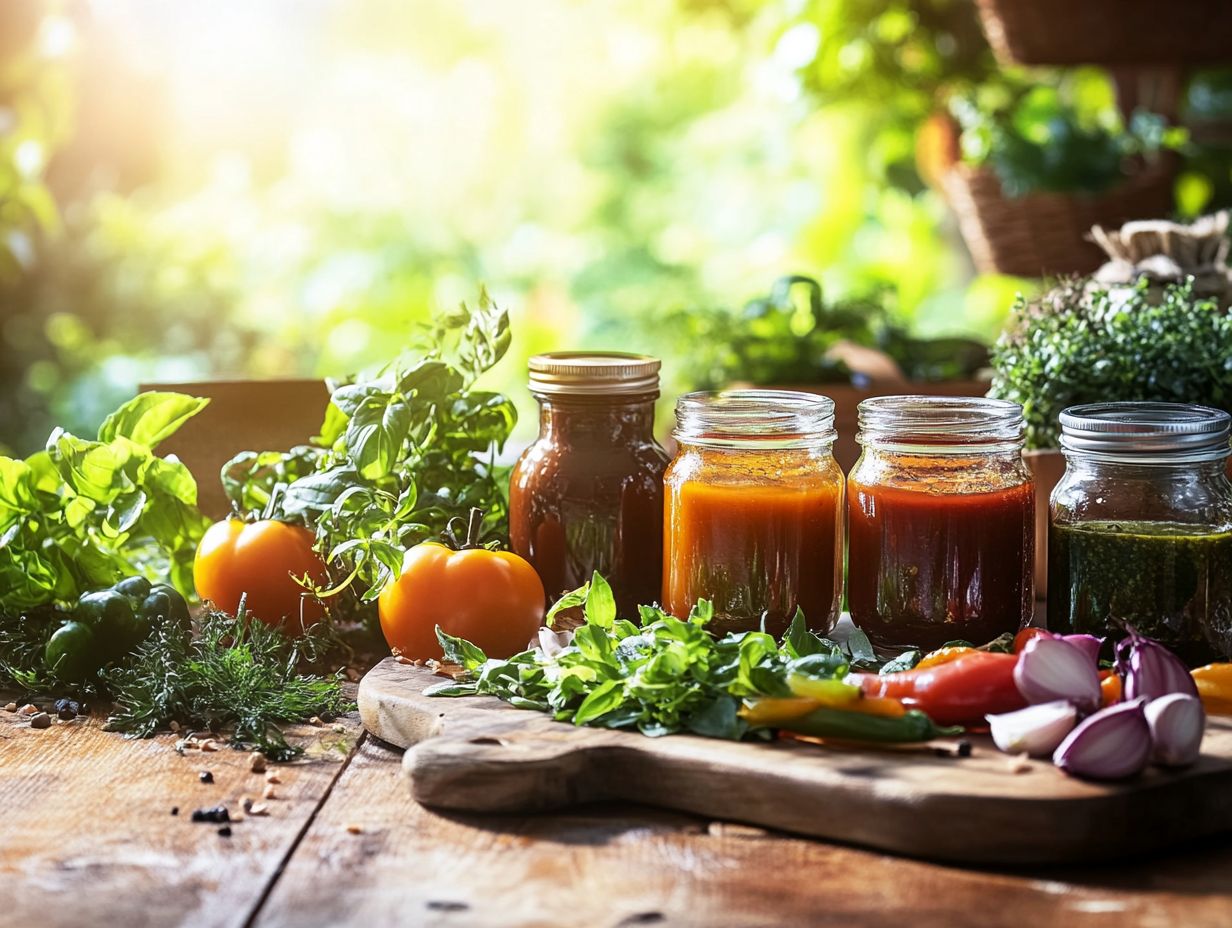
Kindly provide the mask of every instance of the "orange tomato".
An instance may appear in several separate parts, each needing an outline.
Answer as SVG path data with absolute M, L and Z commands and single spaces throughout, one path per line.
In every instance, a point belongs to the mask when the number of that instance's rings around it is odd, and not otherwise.
M 230 518 L 210 526 L 200 542 L 194 562 L 194 582 L 200 599 L 212 601 L 220 610 L 235 614 L 244 595 L 248 613 L 270 625 L 297 628 L 312 624 L 324 616 L 323 606 L 297 583 L 296 578 L 307 575 L 320 585 L 327 577 L 325 564 L 312 548 L 314 534 L 302 526 L 270 520 L 247 523 Z
M 1041 636 L 1048 636 L 1052 634 L 1046 629 L 1034 626 L 1029 626 L 1022 629 L 1016 634 L 1013 644 L 1013 650 L 1015 654 L 1021 653 L 1026 646 L 1033 638 Z
M 470 641 L 490 657 L 505 658 L 525 649 L 543 622 L 545 611 L 545 592 L 542 582 L 530 563 L 513 553 L 477 547 L 455 550 L 435 542 L 425 542 L 407 550 L 400 575 L 382 590 L 378 603 L 381 628 L 390 647 L 409 659 L 443 658 L 443 652 L 434 632 L 438 624 L 447 634 Z

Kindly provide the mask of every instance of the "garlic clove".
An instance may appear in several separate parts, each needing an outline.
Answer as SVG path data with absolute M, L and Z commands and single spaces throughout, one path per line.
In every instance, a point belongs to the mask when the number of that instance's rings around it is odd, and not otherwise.
M 1014 754 L 1026 753 L 1034 757 L 1044 757 L 1052 754 L 1077 723 L 1077 710 L 1072 704 L 1065 701 L 1056 701 L 1031 706 L 1014 712 L 986 716 L 994 743 L 1003 752 Z
M 1123 676 L 1125 699 L 1142 697 L 1152 701 L 1175 692 L 1197 697 L 1197 689 L 1192 677 L 1184 663 L 1162 644 L 1129 628 L 1129 637 L 1117 645 L 1117 668 Z
M 1205 714 L 1200 698 L 1186 694 L 1172 693 L 1151 701 L 1145 708 L 1145 716 L 1150 729 L 1153 745 L 1153 761 L 1158 764 L 1171 767 L 1181 767 L 1190 765 L 1197 761 L 1205 728 Z
M 1147 766 L 1152 750 L 1151 732 L 1143 709 L 1144 701 L 1139 699 L 1108 707 L 1087 718 L 1066 736 L 1053 755 L 1053 763 L 1067 773 L 1079 777 L 1102 780 L 1122 779 L 1139 773 Z
M 1060 700 L 1073 703 L 1080 712 L 1091 712 L 1098 708 L 1101 700 L 1100 682 L 1096 663 L 1090 659 L 1081 647 L 1057 638 L 1040 636 L 1030 640 L 1020 655 L 1013 673 L 1014 681 L 1022 696 L 1032 705 Z

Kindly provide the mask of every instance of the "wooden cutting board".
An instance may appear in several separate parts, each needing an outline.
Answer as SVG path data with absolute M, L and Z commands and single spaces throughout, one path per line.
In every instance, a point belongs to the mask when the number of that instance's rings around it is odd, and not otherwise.
M 970 758 L 938 757 L 929 749 L 836 748 L 796 742 L 736 743 L 683 735 L 653 739 L 635 733 L 576 727 L 535 712 L 514 709 L 491 697 L 423 697 L 423 689 L 443 679 L 389 657 L 370 671 L 359 687 L 358 704 L 364 726 L 378 738 L 407 749 L 403 764 L 414 798 L 426 806 L 454 810 L 502 813 L 549 810 L 584 802 L 614 800 L 638 802 L 930 859 L 976 864 L 1089 862 L 1157 850 L 1188 839 L 1232 828 L 1232 719 L 1211 718 L 1199 763 L 1183 772 L 1151 770 L 1128 784 L 1094 784 L 1066 777 L 1045 761 L 1033 761 L 1024 772 L 1012 773 L 1010 759 L 978 736 Z

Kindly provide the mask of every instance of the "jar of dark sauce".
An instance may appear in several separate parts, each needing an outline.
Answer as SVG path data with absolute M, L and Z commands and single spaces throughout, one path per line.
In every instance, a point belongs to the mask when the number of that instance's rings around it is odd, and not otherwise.
M 1232 658 L 1232 485 L 1227 476 L 1230 418 L 1228 413 L 1198 405 L 1122 401 L 1069 407 L 1061 415 L 1061 446 L 1068 468 L 1050 499 L 1048 622 L 1050 630 L 1122 637 L 1118 623 L 1128 623 L 1144 634 L 1159 640 L 1192 665 Z
M 659 395 L 659 360 L 645 356 L 612 352 L 561 352 L 534 356 L 530 361 L 530 388 L 540 405 L 540 434 L 513 468 L 510 493 L 510 534 L 512 550 L 532 563 L 541 577 L 550 602 L 587 582 L 596 569 L 611 583 L 621 617 L 637 617 L 637 605 L 657 602 L 661 592 L 663 557 L 663 477 L 669 457 L 653 436 L 655 402 Z
M 888 396 L 863 400 L 858 408 L 862 454 L 848 478 L 848 600 L 851 616 L 879 649 L 918 647 L 931 650 L 958 638 L 981 644 L 1028 623 L 1033 609 L 1034 483 L 1022 460 L 1024 427 L 1021 406 L 1002 400 L 960 397 Z

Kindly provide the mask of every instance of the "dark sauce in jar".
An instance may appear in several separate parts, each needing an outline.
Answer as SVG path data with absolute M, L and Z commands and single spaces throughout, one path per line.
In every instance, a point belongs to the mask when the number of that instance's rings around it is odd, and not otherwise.
M 1157 639 L 1191 665 L 1232 659 L 1232 531 L 1203 532 L 1199 526 L 1163 522 L 1090 521 L 1071 524 L 1055 524 L 1050 528 L 1048 621 L 1050 630 L 1120 638 L 1123 634 L 1116 622 L 1127 622 L 1144 635 Z
M 540 435 L 514 466 L 510 490 L 510 536 L 512 549 L 537 568 L 550 602 L 589 581 L 595 570 L 610 582 L 621 617 L 637 616 L 637 605 L 656 603 L 661 591 L 663 539 L 663 476 L 669 458 L 653 437 L 654 405 L 658 395 L 658 361 L 640 356 L 611 353 L 560 353 L 532 358 L 531 387 L 540 403 Z
M 849 481 L 849 545 L 848 598 L 852 617 L 874 643 L 887 647 L 914 646 L 932 650 L 951 640 L 963 639 L 980 644 L 1017 629 L 1025 617 L 1031 614 L 1033 594 L 1029 573 L 1033 560 L 1034 493 L 1031 482 L 984 492 L 956 493 L 886 486 L 868 486 Z

